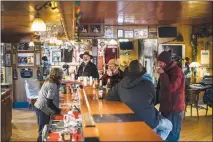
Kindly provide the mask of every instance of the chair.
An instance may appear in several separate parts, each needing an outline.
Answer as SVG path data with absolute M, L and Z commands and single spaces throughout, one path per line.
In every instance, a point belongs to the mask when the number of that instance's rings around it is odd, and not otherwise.
M 185 92 L 185 97 L 186 95 L 185 100 L 186 98 L 185 103 L 186 101 L 185 111 L 186 113 L 186 109 L 188 105 L 191 105 L 191 117 L 192 115 L 192 107 L 194 104 L 194 106 L 197 110 L 197 117 L 199 121 L 199 110 L 198 112 L 199 106 L 198 102 L 199 100 L 199 95 L 200 91 L 198 90 L 190 89 L 186 89 Z M 185 117 L 185 112 L 184 114 L 184 119 Z
M 34 105 L 34 104 L 36 101 L 38 97 L 38 95 L 40 88 L 40 82 L 37 80 L 25 80 L 25 89 L 26 93 L 27 101 L 29 104 L 29 109 L 31 109 Z

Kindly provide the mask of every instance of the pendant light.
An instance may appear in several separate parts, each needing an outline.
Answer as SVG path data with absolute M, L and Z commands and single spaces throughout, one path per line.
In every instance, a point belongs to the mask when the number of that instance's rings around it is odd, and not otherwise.
M 46 25 L 44 21 L 40 18 L 40 15 L 38 11 L 37 14 L 36 13 L 35 18 L 33 22 L 32 23 L 31 27 L 31 31 L 36 32 L 42 32 L 46 31 Z

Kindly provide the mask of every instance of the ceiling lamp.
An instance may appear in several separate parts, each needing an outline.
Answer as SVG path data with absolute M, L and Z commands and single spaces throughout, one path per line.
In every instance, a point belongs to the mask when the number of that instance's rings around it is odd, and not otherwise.
M 40 18 L 40 14 L 38 12 L 35 16 L 35 18 L 31 26 L 31 31 L 36 32 L 42 32 L 46 31 L 46 25 L 44 21 Z
M 34 47 L 35 45 L 33 41 L 32 40 L 29 44 L 29 47 Z
M 46 26 L 45 22 L 41 19 L 39 12 L 41 10 L 44 8 L 47 9 L 49 7 L 53 10 L 57 9 L 58 7 L 58 3 L 55 1 L 47 1 L 49 2 L 45 2 L 42 6 L 39 7 L 37 4 L 35 7 L 36 12 L 37 10 L 37 15 L 36 13 L 35 18 L 31 26 L 31 31 L 36 32 L 42 32 L 46 31 Z

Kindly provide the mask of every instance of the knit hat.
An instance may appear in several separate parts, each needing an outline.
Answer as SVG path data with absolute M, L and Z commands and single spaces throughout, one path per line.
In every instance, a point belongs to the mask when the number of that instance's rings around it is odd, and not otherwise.
M 164 51 L 160 53 L 157 59 L 159 61 L 161 61 L 167 64 L 168 63 L 171 61 L 172 61 L 171 53 L 167 51 Z
M 137 77 L 142 76 L 145 72 L 143 67 L 139 61 L 138 60 L 134 60 L 130 62 L 128 69 L 127 76 L 132 76 Z

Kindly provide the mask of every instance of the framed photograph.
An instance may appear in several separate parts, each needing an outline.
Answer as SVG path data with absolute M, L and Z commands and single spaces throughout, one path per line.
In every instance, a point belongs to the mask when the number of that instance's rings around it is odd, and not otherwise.
M 50 63 L 62 62 L 61 61 L 61 50 L 59 49 L 52 49 L 50 53 Z
M 100 33 L 101 31 L 101 25 L 90 25 L 90 32 L 93 33 Z
M 124 31 L 124 34 L 125 38 L 133 38 L 133 36 L 134 32 L 132 31 Z
M 36 53 L 36 65 L 40 65 L 40 60 L 41 56 L 40 58 L 40 53 Z
M 148 29 L 146 28 L 142 29 L 134 29 L 134 38 L 148 38 Z
M 5 62 L 6 60 L 5 65 L 7 67 L 11 67 L 11 54 L 6 54 L 5 57 L 6 57 Z
M 82 33 L 88 33 L 89 31 L 89 26 L 87 25 L 81 25 L 79 29 L 79 32 Z
M 117 37 L 119 38 L 123 38 L 124 36 L 124 31 L 122 29 L 118 29 L 117 32 Z
M 34 66 L 34 53 L 19 53 L 17 54 L 18 56 L 18 66 Z
M 12 47 L 11 43 L 4 43 L 6 53 L 7 51 L 11 51 L 11 47 Z
M 104 33 L 106 38 L 113 38 L 113 26 L 105 26 L 104 29 Z

